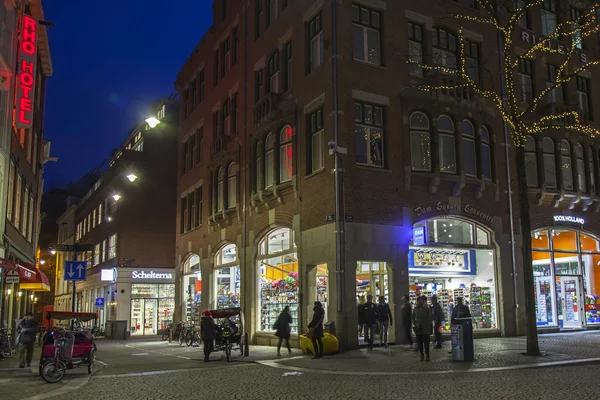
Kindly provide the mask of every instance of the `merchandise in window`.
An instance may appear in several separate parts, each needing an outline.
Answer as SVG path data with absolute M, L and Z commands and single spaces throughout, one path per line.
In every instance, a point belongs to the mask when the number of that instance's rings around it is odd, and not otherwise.
M 215 288 L 213 293 L 215 293 L 214 303 L 217 308 L 240 307 L 240 283 L 241 281 L 237 255 L 237 246 L 233 244 L 229 244 L 222 247 L 215 255 L 215 265 L 214 282 Z
M 380 167 L 384 167 L 384 136 L 383 107 L 359 102 L 355 102 L 355 141 L 356 163 L 371 166 Z

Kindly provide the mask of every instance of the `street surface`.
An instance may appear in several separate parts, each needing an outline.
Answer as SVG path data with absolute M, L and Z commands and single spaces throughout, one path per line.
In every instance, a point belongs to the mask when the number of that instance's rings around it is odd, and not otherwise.
M 77 398 L 92 399 L 379 399 L 520 399 L 546 399 L 599 398 L 596 382 L 600 363 L 600 333 L 592 332 L 540 336 L 540 342 L 547 355 L 535 358 L 523 356 L 524 338 L 481 339 L 476 341 L 476 361 L 472 363 L 452 362 L 446 349 L 432 351 L 432 362 L 420 362 L 416 354 L 402 346 L 394 346 L 389 349 L 361 350 L 327 357 L 322 360 L 313 360 L 297 351 L 292 356 L 276 357 L 274 348 L 253 346 L 250 358 L 235 354 L 233 363 L 227 363 L 220 354 L 214 354 L 210 363 L 202 363 L 202 349 L 178 346 L 154 340 L 117 342 L 98 340 L 98 367 L 90 378 L 83 368 L 68 371 L 64 380 L 58 384 L 46 384 L 36 373 L 37 361 L 29 372 L 11 368 L 16 360 L 0 363 L 0 400 Z

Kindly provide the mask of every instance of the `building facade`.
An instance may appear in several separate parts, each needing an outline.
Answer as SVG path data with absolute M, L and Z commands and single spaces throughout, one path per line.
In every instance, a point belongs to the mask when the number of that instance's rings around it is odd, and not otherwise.
M 58 252 L 52 251 L 56 258 L 55 266 L 56 270 L 55 277 L 54 310 L 61 311 L 72 311 L 72 284 L 65 280 L 64 270 L 66 261 L 74 260 L 74 254 L 71 252 Z M 58 228 L 58 236 L 56 244 L 75 245 L 75 220 L 77 208 L 76 202 L 73 204 L 67 204 L 68 208 L 57 220 Z
M 91 251 L 58 254 L 61 258 L 57 263 L 57 290 L 61 290 L 61 296 L 57 295 L 55 306 L 71 310 L 72 282 L 64 282 L 64 261 L 78 260 L 87 262 L 86 281 L 76 281 L 75 297 L 75 310 L 83 312 L 99 312 L 99 325 L 116 320 L 127 321 L 127 331 L 132 335 L 145 335 L 156 334 L 165 327 L 172 318 L 174 307 L 174 280 L 172 273 L 174 268 L 175 246 L 173 235 L 175 230 L 177 142 L 178 126 L 178 105 L 173 99 L 164 99 L 152 108 L 152 117 L 134 127 L 121 147 L 115 151 L 106 171 L 74 209 L 69 209 L 59 220 L 67 224 L 66 231 L 71 232 L 68 224 L 73 223 L 74 243 L 78 246 L 89 246 Z M 69 236 L 65 234 L 64 240 L 69 241 Z
M 404 1 L 362 0 L 340 2 L 277 0 L 240 2 L 214 1 L 214 23 L 180 71 L 176 83 L 180 92 L 179 183 L 176 295 L 176 318 L 196 320 L 199 310 L 240 305 L 253 343 L 268 344 L 274 341 L 272 324 L 284 305 L 290 306 L 294 320 L 293 333 L 302 333 L 311 317 L 314 300 L 325 304 L 327 322 L 333 322 L 343 347 L 354 348 L 360 344 L 357 307 L 367 295 L 384 296 L 392 306 L 396 322 L 401 320 L 401 296 L 437 295 L 448 318 L 458 297 L 464 297 L 472 311 L 477 334 L 508 335 L 524 334 L 524 289 L 520 242 L 541 236 L 569 215 L 597 221 L 598 141 L 570 132 L 549 133 L 553 141 L 546 156 L 543 135 L 535 138 L 528 160 L 532 208 L 534 232 L 520 233 L 517 189 L 516 151 L 495 107 L 469 90 L 421 91 L 423 85 L 454 85 L 453 75 L 428 72 L 408 60 L 456 69 L 459 59 L 458 24 L 444 16 L 457 12 L 478 13 L 473 2 L 435 1 L 435 6 Z M 571 266 L 563 280 L 553 268 L 559 249 L 535 245 L 545 272 L 536 293 L 552 294 L 545 318 L 552 313 L 557 329 L 564 315 L 584 321 L 582 293 L 590 294 L 595 281 L 584 288 L 585 268 Z M 497 31 L 482 23 L 464 23 L 466 69 L 471 78 L 490 88 L 498 84 Z M 564 107 L 578 111 L 590 122 L 595 110 L 592 75 L 586 72 L 565 86 L 564 97 L 551 97 L 540 113 Z M 517 75 L 524 102 L 547 85 L 556 54 L 527 61 Z M 591 267 L 600 232 L 593 223 L 586 223 L 583 233 L 579 224 L 570 229 L 569 263 Z M 336 251 L 336 194 L 333 151 L 340 153 L 343 184 L 339 189 L 344 262 L 338 265 Z M 547 27 L 542 21 L 548 10 L 538 7 L 527 14 L 520 30 L 523 48 Z M 572 166 L 571 186 L 561 187 L 557 177 L 568 158 Z M 556 184 L 549 187 L 542 172 L 552 157 Z M 597 44 L 591 39 L 577 52 L 591 54 Z M 392 330 L 391 338 L 402 341 L 402 331 Z M 566 138 L 568 151 L 558 145 Z M 581 174 L 586 186 L 576 185 Z M 578 143 L 586 150 L 580 155 Z

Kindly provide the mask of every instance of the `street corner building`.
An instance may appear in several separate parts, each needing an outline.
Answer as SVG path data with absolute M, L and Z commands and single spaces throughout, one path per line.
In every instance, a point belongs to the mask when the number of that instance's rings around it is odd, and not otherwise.
M 553 329 L 580 328 L 600 323 L 596 310 L 600 226 L 599 141 L 575 132 L 551 131 L 526 139 L 526 171 L 516 169 L 516 151 L 496 108 L 469 88 L 423 92 L 423 85 L 453 85 L 453 74 L 426 70 L 419 65 L 431 63 L 450 70 L 465 62 L 470 79 L 492 86 L 499 71 L 497 30 L 480 23 L 463 23 L 464 58 L 459 57 L 458 23 L 443 17 L 459 11 L 479 13 L 476 2 L 355 0 L 342 2 L 275 0 L 242 2 L 214 1 L 214 22 L 181 69 L 175 84 L 180 93 L 175 318 L 197 323 L 202 310 L 241 306 L 252 344 L 275 344 L 273 324 L 285 305 L 291 307 L 293 340 L 307 328 L 315 300 L 324 303 L 325 321 L 346 349 L 363 345 L 357 307 L 368 295 L 383 296 L 391 305 L 395 323 L 390 332 L 390 342 L 403 341 L 401 306 L 404 294 L 414 303 L 417 295 L 437 296 L 446 315 L 443 330 L 448 332 L 453 307 L 461 296 L 472 311 L 475 335 L 519 335 L 525 332 L 524 282 L 521 243 L 532 239 L 538 325 Z M 539 113 L 553 113 L 563 109 L 574 110 L 593 125 L 600 102 L 593 99 L 596 82 L 591 72 L 585 72 L 550 96 Z M 561 53 L 523 60 L 516 75 L 523 101 L 547 87 Z M 519 27 L 518 42 L 526 46 L 549 29 L 545 21 L 558 19 L 554 0 L 529 10 Z M 520 232 L 516 178 L 526 174 L 533 232 Z M 576 54 L 584 63 L 599 46 L 592 37 Z
M 56 160 L 50 156 L 50 142 L 44 140 L 44 123 L 46 80 L 53 72 L 49 46 L 41 0 L 8 2 L 0 11 L 3 39 L 0 44 L 0 226 L 3 238 L 0 242 L 0 306 L 1 326 L 13 329 L 26 311 L 32 311 L 40 293 L 50 292 L 50 282 L 45 273 L 41 270 L 36 256 L 41 223 L 40 206 L 43 188 L 43 167 L 46 162 Z
M 174 238 L 175 226 L 177 170 L 178 104 L 170 97 L 153 105 L 151 116 L 131 129 L 121 147 L 113 153 L 106 169 L 85 196 L 77 201 L 69 201 L 67 210 L 58 220 L 59 230 L 58 245 L 64 245 L 67 251 L 57 251 L 57 278 L 55 298 L 55 310 L 98 312 L 98 325 L 106 328 L 109 337 L 113 332 L 119 337 L 143 335 L 156 335 L 162 332 L 172 320 L 175 307 L 175 242 Z M 72 282 L 74 271 L 69 261 L 80 261 L 86 264 L 85 279 Z

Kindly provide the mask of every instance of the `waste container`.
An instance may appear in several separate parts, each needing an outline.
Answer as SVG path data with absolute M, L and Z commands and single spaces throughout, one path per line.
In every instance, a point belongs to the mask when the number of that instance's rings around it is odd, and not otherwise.
M 128 337 L 127 326 L 127 320 L 112 320 L 107 322 L 107 332 L 108 338 L 119 340 L 124 340 Z
M 451 320 L 451 335 L 452 357 L 453 361 L 474 361 L 473 327 L 471 318 L 467 317 L 468 318 L 455 318 Z

